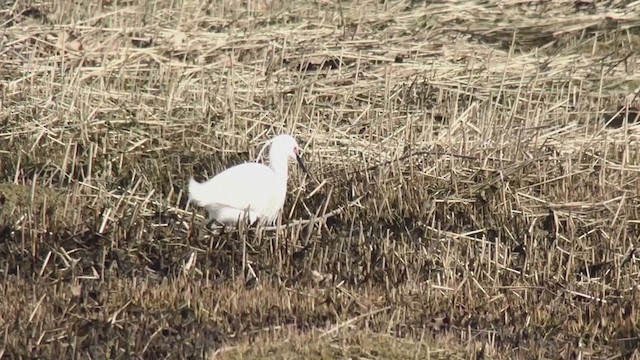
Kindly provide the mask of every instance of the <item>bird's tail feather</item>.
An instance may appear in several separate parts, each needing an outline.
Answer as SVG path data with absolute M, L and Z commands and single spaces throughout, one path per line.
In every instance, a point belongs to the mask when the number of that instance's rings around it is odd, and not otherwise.
M 188 190 L 188 203 L 196 203 L 196 205 L 199 201 L 198 196 L 199 191 L 198 191 L 201 184 L 194 179 L 194 177 L 190 177 L 189 181 Z

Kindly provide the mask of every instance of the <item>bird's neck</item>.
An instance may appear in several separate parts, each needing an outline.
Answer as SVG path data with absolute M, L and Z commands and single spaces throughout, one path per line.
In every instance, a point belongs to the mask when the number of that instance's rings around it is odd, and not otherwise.
M 270 166 L 271 168 L 274 172 L 280 179 L 284 179 L 285 184 L 287 179 L 288 173 L 288 159 L 277 158 L 275 157 L 271 157 L 270 160 Z

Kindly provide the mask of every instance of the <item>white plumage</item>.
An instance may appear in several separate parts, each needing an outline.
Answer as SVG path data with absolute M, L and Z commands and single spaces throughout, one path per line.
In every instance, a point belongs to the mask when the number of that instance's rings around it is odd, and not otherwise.
M 273 224 L 277 218 L 284 204 L 287 192 L 288 164 L 289 159 L 296 159 L 303 170 L 306 170 L 299 153 L 299 147 L 296 140 L 290 135 L 283 134 L 275 137 L 269 141 L 271 145 L 269 153 L 269 166 L 259 163 L 245 163 L 228 168 L 207 181 L 199 183 L 192 176 L 189 181 L 189 201 L 208 210 L 209 221 L 214 220 L 223 225 L 236 225 L 238 220 L 244 220 L 245 210 L 249 216 L 249 221 L 252 225 L 257 219 L 264 224 Z

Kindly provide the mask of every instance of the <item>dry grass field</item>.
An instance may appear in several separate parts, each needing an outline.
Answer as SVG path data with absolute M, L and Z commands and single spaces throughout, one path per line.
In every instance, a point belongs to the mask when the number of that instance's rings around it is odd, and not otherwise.
M 640 182 L 640 133 L 632 122 L 640 105 L 640 1 L 196 0 L 2 1 L 0 61 L 0 358 L 15 359 L 585 359 L 640 359 Z M 205 210 L 186 205 L 188 177 L 202 181 L 232 164 L 255 160 L 264 141 L 283 131 L 297 136 L 310 172 L 306 175 L 291 165 L 289 193 L 278 229 L 244 229 L 217 234 L 205 227 Z

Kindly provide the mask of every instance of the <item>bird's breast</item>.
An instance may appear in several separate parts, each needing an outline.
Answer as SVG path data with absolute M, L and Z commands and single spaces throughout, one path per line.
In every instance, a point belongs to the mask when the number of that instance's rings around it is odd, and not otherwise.
M 270 197 L 262 212 L 262 216 L 267 222 L 271 222 L 275 221 L 278 215 L 284 204 L 286 197 L 287 188 L 285 182 L 284 186 L 279 186 L 273 189 Z

